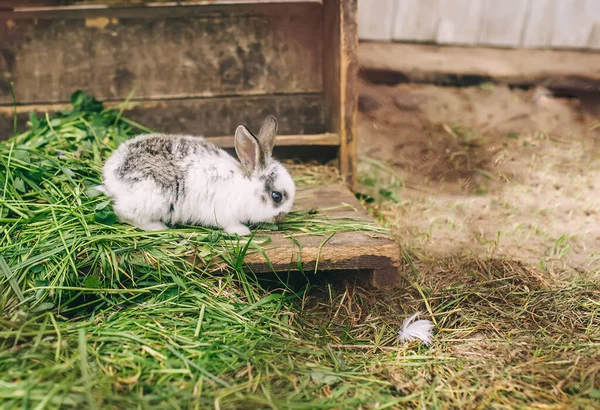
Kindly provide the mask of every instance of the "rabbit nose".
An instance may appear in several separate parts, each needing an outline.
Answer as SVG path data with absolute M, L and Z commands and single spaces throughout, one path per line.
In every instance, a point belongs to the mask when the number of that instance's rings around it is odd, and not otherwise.
M 282 212 L 283 213 L 279 213 L 274 219 L 275 222 L 277 223 L 282 222 L 285 218 L 286 214 Z

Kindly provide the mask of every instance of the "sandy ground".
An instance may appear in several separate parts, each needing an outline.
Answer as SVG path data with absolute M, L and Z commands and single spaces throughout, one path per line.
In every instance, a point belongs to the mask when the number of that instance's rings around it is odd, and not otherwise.
M 403 84 L 394 86 L 378 85 L 361 80 L 359 106 L 360 170 L 362 191 L 376 198 L 375 209 L 389 221 L 401 244 L 424 256 L 441 257 L 463 253 L 519 260 L 562 278 L 568 273 L 597 277 L 600 270 L 600 157 L 597 147 L 599 129 L 591 130 L 592 124 L 599 119 L 585 113 L 577 99 L 553 97 L 542 90 L 521 90 L 488 84 L 465 88 L 439 87 L 433 85 Z M 376 204 L 382 196 L 393 199 Z

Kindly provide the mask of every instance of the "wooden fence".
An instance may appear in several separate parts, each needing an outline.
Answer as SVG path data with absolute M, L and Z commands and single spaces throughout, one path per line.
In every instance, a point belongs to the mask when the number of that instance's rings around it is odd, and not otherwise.
M 498 46 L 505 47 L 556 48 L 600 49 L 600 0 L 358 0 L 359 14 L 359 37 L 364 40 L 423 42 L 443 44 Z

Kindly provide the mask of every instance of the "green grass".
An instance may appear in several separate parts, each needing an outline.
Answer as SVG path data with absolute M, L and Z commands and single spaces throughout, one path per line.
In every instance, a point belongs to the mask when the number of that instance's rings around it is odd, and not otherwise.
M 325 241 L 338 231 L 357 230 L 385 233 L 379 226 L 350 219 L 328 219 L 315 209 L 292 213 L 283 224 L 262 226 L 251 240 L 227 236 L 216 230 L 189 226 L 167 232 L 147 233 L 118 223 L 109 202 L 92 188 L 99 183 L 102 162 L 119 143 L 145 129 L 122 117 L 119 110 L 104 110 L 100 103 L 79 92 L 73 95 L 73 109 L 41 119 L 31 115 L 31 130 L 0 144 L 1 227 L 0 232 L 0 337 L 2 348 L 0 355 L 0 393 L 8 408 L 64 405 L 72 408 L 111 406 L 129 408 L 133 405 L 179 406 L 242 403 L 254 407 L 282 401 L 282 393 L 291 389 L 296 356 L 309 352 L 317 358 L 320 354 L 312 342 L 302 341 L 293 325 L 295 314 L 292 308 L 298 296 L 281 283 L 277 292 L 264 291 L 243 264 L 244 253 L 261 251 L 273 230 L 281 230 L 290 236 L 310 234 L 322 235 Z M 317 368 L 303 371 L 308 387 L 287 399 L 292 402 L 304 403 L 321 384 L 309 382 Z
M 280 226 L 262 226 L 251 241 L 225 236 L 219 231 L 189 226 L 167 232 L 148 233 L 117 223 L 109 203 L 90 188 L 99 183 L 102 161 L 122 141 L 143 130 L 116 110 L 104 110 L 101 104 L 78 92 L 73 99 L 73 109 L 42 119 L 31 116 L 31 130 L 0 144 L 0 367 L 0 405 L 1 409 L 208 408 L 231 409 L 509 408 L 592 408 L 600 406 L 600 289 L 597 282 L 556 283 L 542 272 L 516 262 L 460 256 L 433 260 L 404 248 L 402 272 L 407 284 L 400 290 L 380 292 L 355 285 L 351 277 L 334 281 L 320 274 L 305 273 L 312 283 L 258 278 L 242 264 L 245 252 L 261 252 L 271 230 L 283 230 L 288 235 L 320 234 L 324 241 L 339 230 L 385 231 L 377 226 L 348 219 L 331 220 L 311 210 L 294 213 Z M 395 337 L 403 319 L 420 309 L 436 323 L 434 344 L 430 349 L 417 344 L 399 345 Z M 364 176 L 366 190 L 374 189 L 383 220 L 390 210 L 403 207 L 400 182 L 387 175 L 386 185 L 377 183 L 378 172 Z M 330 167 L 292 166 L 299 187 L 320 182 L 322 174 L 337 177 Z

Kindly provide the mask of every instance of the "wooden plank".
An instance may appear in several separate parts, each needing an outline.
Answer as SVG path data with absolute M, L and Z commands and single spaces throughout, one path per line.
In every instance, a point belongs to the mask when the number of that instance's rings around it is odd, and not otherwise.
M 279 134 L 319 134 L 326 131 L 324 121 L 322 99 L 321 95 L 289 96 L 276 96 L 271 95 L 259 97 L 235 97 L 204 99 L 189 99 L 145 102 L 134 107 L 127 112 L 127 117 L 153 129 L 175 133 L 197 134 L 201 133 L 206 137 L 233 134 L 238 125 L 243 124 L 255 130 L 259 129 L 263 119 L 268 115 L 275 115 L 279 121 Z
M 524 34 L 522 40 L 521 45 L 525 47 L 548 47 L 551 45 L 554 28 L 556 22 L 555 18 L 556 8 L 556 0 L 530 0 L 531 3 L 529 16 L 525 24 Z
M 600 24 L 600 3 L 596 0 L 572 0 L 568 2 L 560 1 L 556 1 L 556 10 L 554 24 L 554 28 L 551 45 L 555 47 L 567 47 L 584 48 L 588 46 L 594 24 Z
M 324 134 L 306 135 L 308 134 L 298 135 L 277 135 L 277 146 L 281 147 L 283 146 L 288 147 L 311 146 L 317 147 L 318 146 L 339 146 L 340 138 L 338 134 L 332 133 L 322 133 Z M 234 141 L 233 136 L 221 136 L 219 137 L 210 137 L 210 140 L 218 146 L 224 148 L 234 148 Z
M 480 47 L 472 48 L 426 45 L 381 43 L 362 43 L 359 47 L 361 67 L 364 73 L 370 73 L 372 79 L 380 73 L 389 77 L 396 77 L 404 81 L 452 84 L 464 80 L 475 83 L 483 81 L 494 81 L 501 84 L 527 85 L 544 84 L 551 88 L 561 86 L 567 82 L 572 86 L 579 86 L 589 92 L 594 86 L 600 84 L 600 53 L 560 50 L 505 49 Z M 577 81 L 568 80 L 576 77 Z
M 395 23 L 393 37 L 396 40 L 409 41 L 422 41 L 431 42 L 435 40 L 439 21 L 438 10 L 440 0 L 397 0 Z
M 396 0 L 381 0 L 374 2 L 371 0 L 358 0 L 358 22 L 359 38 L 366 40 L 391 40 L 395 13 Z
M 394 10 L 392 33 L 392 40 L 422 42 L 434 42 L 440 44 L 475 44 L 508 47 L 526 46 L 524 47 L 600 48 L 600 0 L 575 0 L 573 2 L 558 0 L 395 0 L 395 8 L 389 0 L 375 1 L 361 0 L 359 19 L 360 38 L 366 40 L 389 40 L 388 22 L 390 10 Z
M 126 117 L 157 131 L 172 133 L 182 133 L 194 135 L 215 136 L 232 135 L 238 125 L 245 124 L 251 128 L 257 130 L 266 116 L 272 114 L 278 118 L 280 135 L 321 134 L 326 133 L 321 95 L 280 95 L 282 96 L 240 97 L 147 101 L 136 102 L 128 106 L 125 112 Z M 18 107 L 19 129 L 23 130 L 29 112 L 35 112 L 41 115 L 54 112 L 63 108 L 61 104 Z M 0 112 L 0 140 L 12 135 L 13 123 L 13 108 L 7 104 Z M 107 106 L 118 104 L 114 103 Z
M 232 13 L 239 14 L 267 16 L 281 16 L 290 8 L 307 8 L 316 11 L 321 10 L 321 3 L 317 1 L 306 0 L 277 2 L 266 4 L 253 1 L 230 1 L 225 0 L 209 1 L 202 1 L 183 3 L 175 1 L 160 3 L 129 4 L 121 5 L 93 4 L 28 7 L 15 7 L 8 9 L 0 8 L 0 19 L 14 20 L 31 19 L 49 20 L 54 19 L 76 19 L 105 17 L 110 18 L 157 18 L 164 17 L 166 12 L 170 18 L 187 17 L 214 14 L 220 15 Z
M 371 274 L 371 283 L 378 287 L 394 286 L 400 284 L 400 249 L 392 238 L 384 235 L 352 231 L 337 233 L 326 242 L 327 236 L 317 235 L 293 235 L 293 233 L 274 233 L 270 235 L 270 243 L 264 247 L 267 258 L 262 254 L 252 250 L 245 256 L 245 262 L 254 273 L 298 271 L 298 260 L 304 272 L 313 272 L 318 263 L 318 271 L 358 271 Z M 293 210 L 328 209 L 322 213 L 331 218 L 351 218 L 372 222 L 373 220 L 347 188 L 341 183 L 298 189 Z M 259 236 L 256 240 L 266 239 Z
M 356 127 L 358 88 L 357 78 L 358 68 L 358 58 L 357 54 L 358 44 L 357 19 L 357 0 L 328 0 L 323 7 L 324 16 L 323 73 L 325 118 L 327 122 L 327 130 L 336 133 L 340 136 L 340 173 L 350 188 L 354 189 L 357 162 L 356 143 Z
M 274 4 L 305 3 L 322 3 L 322 0 L 175 0 L 177 1 L 169 0 L 24 0 L 32 2 L 41 1 L 52 2 L 63 5 L 94 5 L 98 4 L 103 5 L 121 5 L 128 6 L 134 4 L 141 4 L 151 6 L 157 4 L 182 4 L 186 5 L 205 4 L 228 4 Z M 8 0 L 12 2 L 16 0 Z
M 438 6 L 438 12 L 439 20 L 436 33 L 435 41 L 440 44 L 462 44 L 467 45 L 476 43 L 480 30 L 481 16 L 483 9 L 483 3 L 479 0 L 440 0 Z
M 59 4 L 59 0 L 2 0 L 0 3 L 0 10 L 11 10 L 16 7 L 38 7 L 53 6 Z
M 600 50 L 600 19 L 597 19 L 597 21 L 594 21 L 591 29 L 588 43 L 588 47 L 591 49 Z
M 483 45 L 506 46 L 517 47 L 521 42 L 521 36 L 529 8 L 529 0 L 505 0 L 501 1 L 493 0 L 483 0 L 483 10 L 478 43 Z
M 14 81 L 18 101 L 22 103 L 67 102 L 72 91 L 82 87 L 102 100 L 123 99 L 136 87 L 136 98 L 178 98 L 239 95 L 262 95 L 272 93 L 295 93 L 320 92 L 322 88 L 321 57 L 322 22 L 320 5 L 315 3 L 262 6 L 242 11 L 235 7 L 165 7 L 147 18 L 133 17 L 107 17 L 108 10 L 99 10 L 95 17 L 75 16 L 66 11 L 58 14 L 61 18 L 48 18 L 43 13 L 25 18 L 22 13 L 3 13 L 5 21 L 0 21 L 0 103 L 11 101 L 7 83 Z M 147 7 L 126 9 L 146 11 Z
M 22 10 L 26 9 L 37 10 L 43 10 L 51 7 L 57 9 L 62 9 L 75 7 L 84 8 L 129 7 L 133 5 L 142 5 L 146 7 L 155 7 L 181 5 L 189 6 L 202 5 L 237 5 L 260 4 L 264 5 L 277 4 L 283 4 L 314 3 L 321 4 L 323 0 L 175 0 L 177 1 L 169 0 L 3 0 L 0 4 L 0 10 Z

